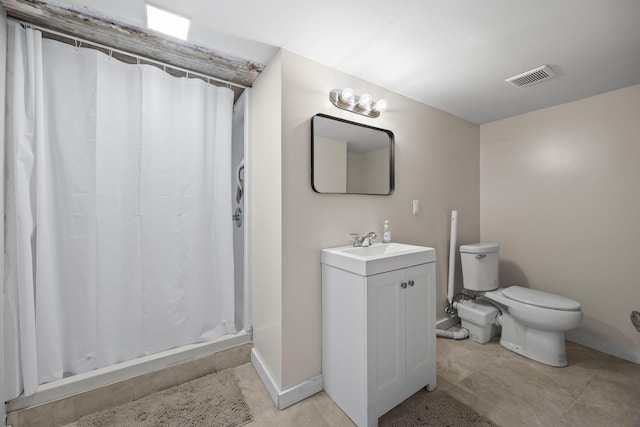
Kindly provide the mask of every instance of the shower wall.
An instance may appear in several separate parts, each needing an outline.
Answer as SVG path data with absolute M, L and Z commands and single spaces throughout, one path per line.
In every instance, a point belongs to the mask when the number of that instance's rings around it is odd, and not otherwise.
M 247 105 L 247 92 L 245 91 L 235 103 L 233 113 L 232 136 L 232 166 L 231 170 L 232 176 L 231 182 L 232 188 L 232 207 L 235 213 L 239 207 L 242 213 L 242 223 L 234 222 L 233 241 L 234 263 L 235 325 L 237 330 L 245 329 L 244 321 L 245 311 L 245 282 L 244 267 L 245 261 L 244 257 L 245 247 L 244 243 L 245 239 L 245 206 L 246 194 L 244 186 L 244 176 L 245 172 L 243 167 L 244 161 L 245 129 L 245 122 L 246 116 L 245 112 Z

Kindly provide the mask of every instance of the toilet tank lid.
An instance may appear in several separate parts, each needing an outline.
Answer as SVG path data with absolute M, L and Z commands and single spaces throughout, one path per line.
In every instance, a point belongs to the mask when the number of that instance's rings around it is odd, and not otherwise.
M 471 244 L 461 245 L 459 249 L 461 253 L 484 253 L 499 252 L 499 245 L 496 243 L 475 243 Z
M 511 286 L 503 290 L 503 295 L 510 299 L 528 304 L 540 307 L 566 311 L 577 311 L 581 309 L 581 305 L 578 301 L 555 294 L 537 290 L 515 286 Z

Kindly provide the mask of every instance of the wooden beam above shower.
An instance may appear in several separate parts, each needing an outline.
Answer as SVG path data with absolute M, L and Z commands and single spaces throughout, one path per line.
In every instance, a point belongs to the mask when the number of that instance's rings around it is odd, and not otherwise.
M 88 41 L 115 48 L 136 55 L 148 58 L 245 87 L 251 87 L 253 83 L 265 66 L 250 60 L 243 59 L 194 44 L 175 39 L 170 39 L 159 33 L 126 24 L 84 9 L 80 10 L 51 2 L 34 0 L 0 0 L 0 4 L 5 8 L 8 16 L 47 29 L 84 39 Z

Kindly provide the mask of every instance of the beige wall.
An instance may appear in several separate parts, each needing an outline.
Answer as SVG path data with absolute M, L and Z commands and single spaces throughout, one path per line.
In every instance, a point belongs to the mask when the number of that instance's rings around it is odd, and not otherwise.
M 282 163 L 281 140 L 281 61 L 279 53 L 272 61 L 253 86 L 251 100 L 251 203 L 252 207 L 251 224 L 252 231 L 250 248 L 252 295 L 253 305 L 254 349 L 264 361 L 268 361 L 266 368 L 273 379 L 279 381 L 282 375 L 282 290 Z
M 321 281 L 320 252 L 322 248 L 349 244 L 348 233 L 375 231 L 381 236 L 383 220 L 390 220 L 392 240 L 435 247 L 437 252 L 437 310 L 442 318 L 445 302 L 450 210 L 459 209 L 459 242 L 470 243 L 479 240 L 479 127 L 460 118 L 401 96 L 283 50 L 281 54 L 282 78 L 281 82 L 282 114 L 280 122 L 274 124 L 263 119 L 253 127 L 254 185 L 266 186 L 266 180 L 281 184 L 281 207 L 282 243 L 281 254 L 260 240 L 266 232 L 258 227 L 269 227 L 264 219 L 255 220 L 253 262 L 281 264 L 281 272 L 263 268 L 253 274 L 254 310 L 258 312 L 277 311 L 280 306 L 266 307 L 272 299 L 261 301 L 263 283 L 275 297 L 281 295 L 281 359 L 274 350 L 273 357 L 264 357 L 266 366 L 280 365 L 282 375 L 276 379 L 281 390 L 297 385 L 321 373 Z M 396 190 L 392 196 L 334 195 L 313 193 L 310 183 L 310 118 L 318 112 L 391 130 L 396 136 Z M 329 101 L 329 91 L 352 86 L 358 94 L 369 92 L 375 99 L 386 98 L 390 108 L 376 120 L 336 109 Z M 263 166 L 271 159 L 263 157 L 256 147 L 261 128 L 271 129 L 275 125 L 281 125 L 281 150 L 273 140 L 273 151 L 281 155 L 281 169 Z M 262 94 L 254 88 L 253 120 L 273 112 L 273 100 L 260 101 Z M 258 323 L 270 317 L 255 315 L 255 347 L 264 355 L 263 346 L 269 346 L 259 332 L 266 327 Z M 253 218 L 261 218 L 265 209 L 269 215 L 278 213 L 266 204 L 253 207 Z M 411 202 L 414 198 L 422 201 L 422 212 L 418 217 L 411 214 Z M 267 83 L 264 72 L 258 79 L 257 87 Z M 281 279 L 281 289 L 270 289 L 275 284 Z M 272 179 L 271 174 L 281 174 L 281 181 Z M 255 187 L 254 198 L 261 191 Z M 274 67 L 269 63 L 266 73 Z
M 348 152 L 347 157 L 347 192 L 352 193 L 364 193 L 363 186 L 363 159 L 361 154 L 352 152 Z M 389 193 L 388 189 L 389 183 L 387 183 L 387 191 L 382 193 Z
M 481 126 L 481 240 L 498 242 L 501 246 L 500 280 L 502 284 L 516 283 L 574 298 L 583 304 L 584 318 L 578 331 L 568 335 L 571 339 L 640 363 L 640 336 L 629 321 L 630 311 L 640 309 L 640 86 L 638 85 L 562 105 L 541 110 Z
M 314 185 L 316 190 L 320 192 L 324 192 L 343 193 L 347 191 L 347 171 L 348 167 L 347 156 L 347 142 L 333 139 L 316 135 L 314 141 Z
M 389 192 L 389 151 L 387 147 L 383 149 L 367 152 L 359 155 L 361 171 L 360 171 L 362 183 L 360 188 L 362 188 L 364 193 L 383 194 Z

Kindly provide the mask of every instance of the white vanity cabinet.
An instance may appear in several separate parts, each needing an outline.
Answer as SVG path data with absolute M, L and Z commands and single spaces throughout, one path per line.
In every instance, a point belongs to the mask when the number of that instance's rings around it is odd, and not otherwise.
M 378 418 L 422 388 L 434 389 L 436 384 L 435 317 L 435 253 L 433 249 L 418 247 L 426 251 L 420 257 L 406 262 L 407 267 L 378 273 L 376 268 L 368 269 L 373 274 L 363 275 L 331 265 L 330 257 L 323 256 L 322 273 L 322 322 L 323 354 L 322 365 L 325 391 L 358 426 L 376 426 Z

